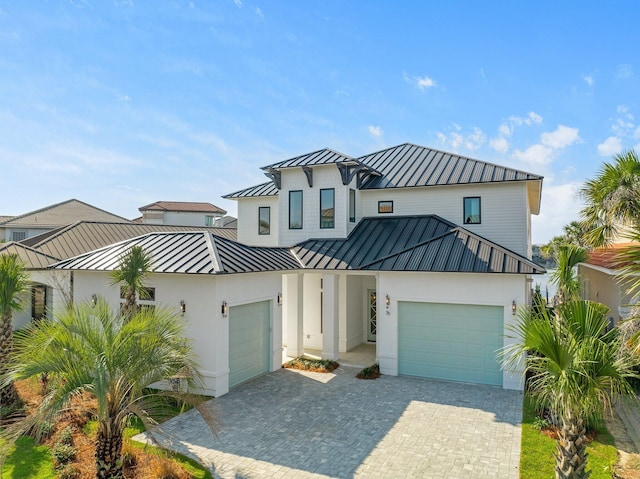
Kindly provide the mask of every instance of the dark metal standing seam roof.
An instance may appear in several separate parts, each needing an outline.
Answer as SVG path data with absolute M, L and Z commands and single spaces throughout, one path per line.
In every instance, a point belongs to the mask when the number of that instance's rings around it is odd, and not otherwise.
M 308 240 L 293 247 L 295 254 L 307 269 L 448 272 L 535 274 L 546 271 L 526 258 L 502 247 L 463 228 L 434 215 L 381 218 L 377 217 L 363 219 L 346 239 L 332 240 Z
M 133 246 L 142 246 L 152 257 L 152 271 L 158 273 L 208 274 L 243 273 L 301 269 L 302 266 L 288 248 L 260 248 L 250 247 L 200 230 L 190 232 L 156 232 L 123 241 L 85 254 L 56 263 L 51 267 L 58 269 L 111 271 L 117 268 L 121 257 Z
M 234 192 L 223 196 L 223 198 L 230 199 L 249 197 L 277 196 L 279 191 L 275 185 L 272 181 L 265 183 Z
M 274 169 L 289 168 L 303 166 L 309 166 L 340 163 L 349 163 L 354 161 L 352 157 L 343 154 L 327 148 L 302 155 L 286 160 L 262 167 L 263 170 Z
M 407 143 L 358 158 L 355 161 L 366 165 L 381 173 L 381 177 L 372 176 L 362 185 L 361 189 L 400 188 L 407 187 L 453 185 L 460 184 L 511 181 L 543 180 L 541 176 L 514 169 L 504 167 L 457 155 L 412 144 Z

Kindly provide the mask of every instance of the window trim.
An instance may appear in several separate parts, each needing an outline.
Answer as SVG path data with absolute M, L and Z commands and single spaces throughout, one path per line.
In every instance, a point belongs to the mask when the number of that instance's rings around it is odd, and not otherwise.
M 24 230 L 12 230 L 11 233 L 11 241 L 18 242 L 23 241 L 28 238 L 28 231 Z M 20 235 L 24 235 L 24 237 L 17 239 L 16 240 L 15 234 Z
M 355 189 L 350 188 L 349 191 L 349 222 L 351 223 L 355 223 L 356 219 L 356 194 Z
M 215 217 L 212 215 L 205 215 L 205 226 L 207 227 L 211 227 L 215 226 Z
M 271 218 L 270 211 L 270 206 L 261 206 L 259 207 L 258 208 L 258 235 L 270 235 Z M 267 215 L 267 225 L 266 232 L 262 232 L 262 211 L 266 209 Z
M 481 196 L 470 196 L 468 197 L 463 197 L 463 215 L 462 219 L 464 225 L 473 225 L 482 224 L 482 212 Z M 478 221 L 466 221 L 467 213 L 466 206 L 467 200 L 475 200 L 478 199 Z M 472 215 L 469 215 L 470 220 Z
M 304 207 L 303 205 L 304 201 L 303 196 L 303 190 L 290 190 L 288 200 L 289 198 L 288 210 L 289 208 L 289 229 L 296 230 L 303 229 Z M 292 226 L 292 209 L 291 211 L 292 196 L 295 192 L 300 194 L 300 226 Z
M 335 196 L 335 188 L 324 188 L 320 189 L 319 214 L 319 225 L 320 229 L 335 229 L 335 203 L 336 205 Z M 323 192 L 331 192 L 332 196 L 332 207 L 333 213 L 332 218 L 331 225 L 323 226 L 323 217 L 322 213 L 323 207 L 322 201 L 323 197 Z
M 378 214 L 393 214 L 394 210 L 394 201 L 392 200 L 381 200 L 379 201 L 378 202 Z M 390 211 L 382 211 L 381 208 L 384 204 L 389 204 L 386 206 L 390 206 Z

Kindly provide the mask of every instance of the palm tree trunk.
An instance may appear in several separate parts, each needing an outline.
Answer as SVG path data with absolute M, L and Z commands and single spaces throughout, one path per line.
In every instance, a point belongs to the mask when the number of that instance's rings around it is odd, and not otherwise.
M 123 440 L 122 433 L 119 426 L 111 419 L 108 425 L 101 424 L 97 432 L 95 457 L 96 463 L 96 477 L 99 479 L 123 479 L 123 473 L 121 456 Z
M 13 347 L 13 336 L 12 317 L 11 312 L 0 315 L 0 378 L 6 373 L 10 355 Z M 18 399 L 17 392 L 13 383 L 13 382 L 5 387 L 0 389 L 0 405 L 7 406 L 15 403 Z
M 590 476 L 590 472 L 585 471 L 587 458 L 586 448 L 587 444 L 586 435 L 586 428 L 582 420 L 575 418 L 567 418 L 563 423 L 557 443 L 557 450 L 555 455 L 556 461 L 556 479 L 586 479 Z
M 126 323 L 131 320 L 132 317 L 136 314 L 137 310 L 136 292 L 133 287 L 128 287 L 125 296 L 125 309 L 124 322 Z

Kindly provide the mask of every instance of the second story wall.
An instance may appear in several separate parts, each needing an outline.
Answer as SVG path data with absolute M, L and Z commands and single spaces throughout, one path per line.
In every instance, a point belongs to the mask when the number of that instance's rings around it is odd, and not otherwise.
M 360 199 L 363 217 L 376 216 L 390 216 L 435 214 L 486 238 L 523 256 L 530 257 L 530 222 L 526 182 L 503 182 L 486 184 L 427 187 L 369 190 L 360 190 Z M 480 224 L 466 224 L 463 212 L 463 202 L 465 198 L 480 198 Z M 381 205 L 384 211 L 389 211 L 392 204 L 392 212 L 379 213 L 379 202 L 386 202 Z
M 238 201 L 238 210 L 237 237 L 239 242 L 253 246 L 278 246 L 279 236 L 279 200 L 278 196 L 267 196 L 263 197 L 254 197 L 240 198 Z M 267 214 L 270 221 L 268 225 L 263 222 Z M 261 225 L 259 216 L 262 210 L 263 224 Z
M 280 233 L 279 242 L 280 246 L 290 246 L 310 238 L 345 238 L 356 222 L 349 222 L 349 189 L 355 189 L 355 178 L 349 186 L 343 185 L 340 173 L 336 165 L 313 166 L 313 187 L 309 186 L 307 179 L 301 168 L 284 169 L 281 173 L 281 188 L 279 194 L 279 229 Z M 334 189 L 334 228 L 321 228 L 320 197 L 322 189 Z M 302 191 L 302 228 L 290 228 L 289 221 L 289 196 L 290 191 Z

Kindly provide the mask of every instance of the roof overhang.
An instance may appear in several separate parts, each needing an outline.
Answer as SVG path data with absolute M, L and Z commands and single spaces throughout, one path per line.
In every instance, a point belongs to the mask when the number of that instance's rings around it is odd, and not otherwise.
M 536 180 L 527 180 L 527 191 L 528 199 L 530 207 L 530 213 L 537 215 L 540 213 L 541 201 L 542 190 L 543 178 Z

